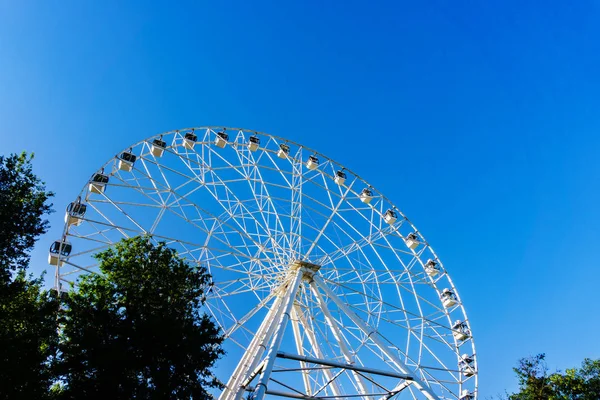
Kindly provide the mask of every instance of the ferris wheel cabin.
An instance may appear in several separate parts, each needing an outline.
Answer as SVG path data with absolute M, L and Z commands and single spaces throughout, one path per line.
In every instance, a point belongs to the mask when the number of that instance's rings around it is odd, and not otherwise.
M 474 360 L 473 356 L 470 356 L 466 354 L 463 354 L 460 361 L 459 362 L 459 369 L 465 376 L 469 377 L 474 375 L 475 373 Z
M 464 389 L 461 394 L 459 398 L 459 400 L 474 400 L 474 396 L 468 389 Z
M 152 154 L 156 157 L 162 157 L 163 154 L 166 147 L 166 142 L 162 140 L 162 136 L 160 139 L 154 139 L 151 146 L 151 150 Z
M 445 308 L 448 308 L 453 306 L 457 304 L 457 299 L 455 294 L 449 289 L 445 288 L 442 292 L 441 296 L 442 303 Z
M 436 276 L 440 273 L 440 269 L 437 262 L 431 259 L 429 259 L 424 266 L 426 274 L 432 277 Z
M 344 184 L 346 180 L 346 174 L 342 171 L 340 170 L 336 171 L 336 172 L 334 180 L 336 184 L 341 185 L 339 186 L 344 185 Z
M 310 155 L 308 160 L 306 164 L 306 165 L 309 170 L 315 170 L 319 165 L 319 160 L 316 156 L 312 155 Z
M 63 263 L 60 259 L 63 257 L 68 257 L 70 254 L 72 249 L 72 245 L 64 239 L 60 241 L 55 241 L 50 247 L 49 251 L 48 262 L 50 265 L 57 266 Z
M 74 225 L 78 226 L 83 222 L 83 218 L 85 214 L 87 207 L 86 205 L 81 203 L 80 198 L 78 200 L 69 204 L 66 209 L 65 218 L 65 222 L 69 225 Z
M 254 152 L 255 151 L 257 150 L 260 144 L 260 139 L 256 136 L 251 136 L 250 138 L 249 136 L 248 146 L 249 150 Z
M 223 131 L 221 132 L 217 132 L 215 140 L 215 145 L 220 148 L 224 148 L 226 145 L 229 138 L 228 134 Z
M 92 193 L 100 194 L 105 192 L 106 185 L 109 181 L 109 177 L 103 171 L 94 174 L 91 179 L 89 185 L 89 191 Z
M 283 159 L 287 158 L 289 154 L 290 148 L 288 145 L 284 144 L 280 144 L 277 154 L 278 157 Z
M 368 204 L 371 202 L 373 196 L 371 190 L 367 188 L 364 188 L 361 193 L 360 195 L 360 199 L 363 203 Z
M 193 149 L 197 141 L 197 134 L 196 136 L 193 132 L 189 132 L 185 133 L 183 141 L 184 147 L 188 149 Z
M 397 220 L 397 216 L 396 212 L 391 209 L 388 209 L 384 215 L 384 220 L 387 224 L 391 225 L 394 224 Z
M 413 250 L 417 248 L 419 244 L 418 237 L 415 233 L 411 233 L 407 235 L 407 236 L 404 240 L 404 241 L 407 246 L 408 247 Z
M 131 151 L 131 148 L 130 151 L 121 153 L 118 164 L 119 169 L 122 170 L 129 172 L 131 171 L 135 162 L 137 158 Z
M 455 321 L 452 327 L 453 333 L 454 338 L 458 341 L 464 341 L 470 337 L 470 331 L 466 323 L 459 320 L 458 320 L 456 321 Z

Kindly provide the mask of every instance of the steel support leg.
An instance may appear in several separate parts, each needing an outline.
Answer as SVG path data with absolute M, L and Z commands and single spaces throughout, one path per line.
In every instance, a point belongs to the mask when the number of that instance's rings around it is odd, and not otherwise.
M 244 394 L 244 389 L 240 387 L 242 383 L 256 366 L 255 360 L 260 359 L 264 350 L 264 342 L 268 335 L 270 329 L 273 325 L 273 320 L 275 320 L 280 313 L 281 309 L 281 297 L 276 297 L 275 301 L 255 334 L 253 339 L 244 353 L 221 395 L 218 400 L 232 400 L 236 398 L 241 397 L 240 393 Z
M 299 355 L 304 356 L 303 343 L 299 325 L 299 311 L 295 304 L 292 309 L 292 326 L 295 340 L 296 344 L 296 348 Z M 311 396 L 311 389 L 309 377 L 309 372 L 307 369 L 308 365 L 302 360 L 300 363 L 301 368 L 303 369 L 302 374 L 305 390 L 306 396 Z
M 322 352 L 313 330 L 306 319 L 302 313 L 301 315 L 301 310 L 296 310 L 299 316 L 300 322 L 303 326 L 310 344 L 313 349 L 314 353 L 317 358 L 323 359 L 325 358 Z M 342 397 L 341 394 L 342 393 L 337 382 L 330 369 L 324 369 L 323 373 L 327 381 L 330 382 L 332 394 L 337 397 Z
M 312 282 L 310 286 L 312 292 L 316 299 L 318 304 L 333 335 L 336 340 L 345 360 L 349 364 L 354 364 L 355 360 L 353 359 L 349 350 L 345 343 L 343 335 L 332 316 L 331 313 L 324 302 L 317 288 L 316 288 Z M 356 371 L 352 371 L 356 384 L 360 394 L 366 395 L 368 392 L 360 374 Z M 370 399 L 370 397 L 365 396 L 365 399 Z
M 388 347 L 382 339 L 379 333 L 374 329 L 369 327 L 364 320 L 355 313 L 334 293 L 330 289 L 322 280 L 318 275 L 314 275 L 313 281 L 324 293 L 329 299 L 333 301 L 340 310 L 351 319 L 356 326 L 378 347 L 401 372 L 412 377 L 414 385 L 430 400 L 438 400 L 438 397 L 419 379 L 413 373 L 400 359 L 397 354 Z
M 304 273 L 303 268 L 298 268 L 294 273 L 292 281 L 282 296 L 282 303 L 281 307 L 283 311 L 276 324 L 277 328 L 272 339 L 265 359 L 263 368 L 253 396 L 253 400 L 263 400 L 267 387 L 268 380 L 269 380 L 286 327 L 290 319 L 290 313 L 300 284 Z

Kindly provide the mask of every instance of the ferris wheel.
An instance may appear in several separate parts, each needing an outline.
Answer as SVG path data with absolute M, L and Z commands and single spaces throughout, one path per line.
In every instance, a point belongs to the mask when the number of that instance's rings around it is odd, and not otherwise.
M 97 263 L 91 256 L 124 238 L 145 234 L 176 249 L 181 257 L 207 267 L 214 283 L 204 306 L 227 337 L 223 345 L 227 353 L 214 372 L 226 386 L 218 395 L 221 400 L 242 399 L 252 392 L 253 398 L 338 399 L 454 399 L 469 400 L 477 398 L 477 359 L 469 322 L 459 296 L 448 273 L 421 233 L 391 201 L 353 172 L 316 151 L 280 137 L 244 129 L 217 127 L 201 127 L 172 131 L 140 141 L 112 158 L 97 171 L 66 210 L 64 236 L 50 246 L 49 263 L 56 266 L 55 282 L 58 290 L 81 274 L 97 272 Z

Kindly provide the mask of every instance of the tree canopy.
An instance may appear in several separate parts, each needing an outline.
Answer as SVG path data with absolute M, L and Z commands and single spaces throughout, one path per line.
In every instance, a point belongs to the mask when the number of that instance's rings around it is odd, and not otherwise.
M 48 221 L 42 218 L 46 214 L 50 213 L 52 205 L 48 201 L 54 194 L 45 190 L 44 183 L 33 173 L 31 162 L 34 156 L 23 153 L 19 155 L 0 156 L 0 277 L 5 283 L 9 280 L 12 272 L 18 269 L 25 269 L 28 265 L 30 257 L 29 252 L 39 236 L 47 231 Z
M 92 395 L 113 399 L 165 399 L 169 398 L 210 399 L 208 389 L 220 386 L 210 369 L 223 353 L 220 345 L 223 339 L 217 326 L 201 309 L 206 290 L 210 289 L 210 277 L 202 266 L 190 266 L 163 243 L 154 245 L 149 237 L 139 237 L 121 241 L 112 248 L 95 255 L 100 263 L 101 274 L 85 275 L 78 280 L 77 289 L 66 293 L 64 299 L 64 312 L 61 318 L 62 336 L 57 371 L 63 384 L 59 398 L 77 399 Z
M 42 218 L 50 212 L 52 206 L 47 202 L 52 196 L 51 192 L 46 191 L 44 184 L 33 172 L 31 162 L 34 156 L 23 153 L 19 155 L 0 156 L 0 399 L 41 399 L 45 397 L 52 382 L 52 375 L 49 363 L 54 354 L 58 338 L 56 321 L 59 302 L 51 292 L 43 290 L 43 279 L 28 277 L 29 252 L 40 235 L 46 232 L 49 223 Z
M 521 359 L 514 370 L 518 378 L 519 384 L 519 391 L 508 396 L 510 400 L 600 400 L 600 360 L 584 359 L 581 368 L 567 369 L 564 373 L 560 372 L 548 373 L 548 368 L 545 362 L 545 354 L 540 354 L 535 356 Z

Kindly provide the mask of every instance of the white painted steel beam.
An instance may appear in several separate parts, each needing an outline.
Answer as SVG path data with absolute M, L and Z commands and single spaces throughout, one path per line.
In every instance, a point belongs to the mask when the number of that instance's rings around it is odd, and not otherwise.
M 393 351 L 385 344 L 380 335 L 376 330 L 368 326 L 366 322 L 347 306 L 345 302 L 340 299 L 322 280 L 318 275 L 314 275 L 313 281 L 325 294 L 329 299 L 333 301 L 340 310 L 350 318 L 353 322 L 389 359 L 401 372 L 411 377 L 414 385 L 430 400 L 438 400 L 439 398 L 419 379 L 413 373 L 400 359 L 397 354 Z
M 283 312 L 279 317 L 276 324 L 276 328 L 267 353 L 262 371 L 253 396 L 253 400 L 263 400 L 267 387 L 280 345 L 284 335 L 287 324 L 290 319 L 290 315 L 304 272 L 304 268 L 299 268 L 293 273 L 291 282 L 284 291 L 282 298 L 282 303 L 280 307 Z
M 297 310 L 297 314 L 299 315 L 299 319 L 302 326 L 303 326 L 310 344 L 313 349 L 314 354 L 319 358 L 324 358 L 323 354 L 313 330 L 304 316 L 301 312 L 301 310 Z M 331 388 L 332 393 L 336 396 L 341 396 L 341 390 L 331 371 L 328 369 L 324 369 L 323 373 L 327 381 L 330 382 Z
M 315 297 L 320 308 L 324 315 L 326 322 L 338 344 L 339 348 L 348 364 L 354 364 L 355 362 L 346 344 L 342 333 L 336 323 L 317 289 L 311 281 L 310 287 L 312 292 Z M 359 393 L 365 395 L 367 400 L 371 398 L 366 396 L 368 392 L 360 374 L 357 373 L 356 370 L 352 370 L 352 374 L 355 380 Z

